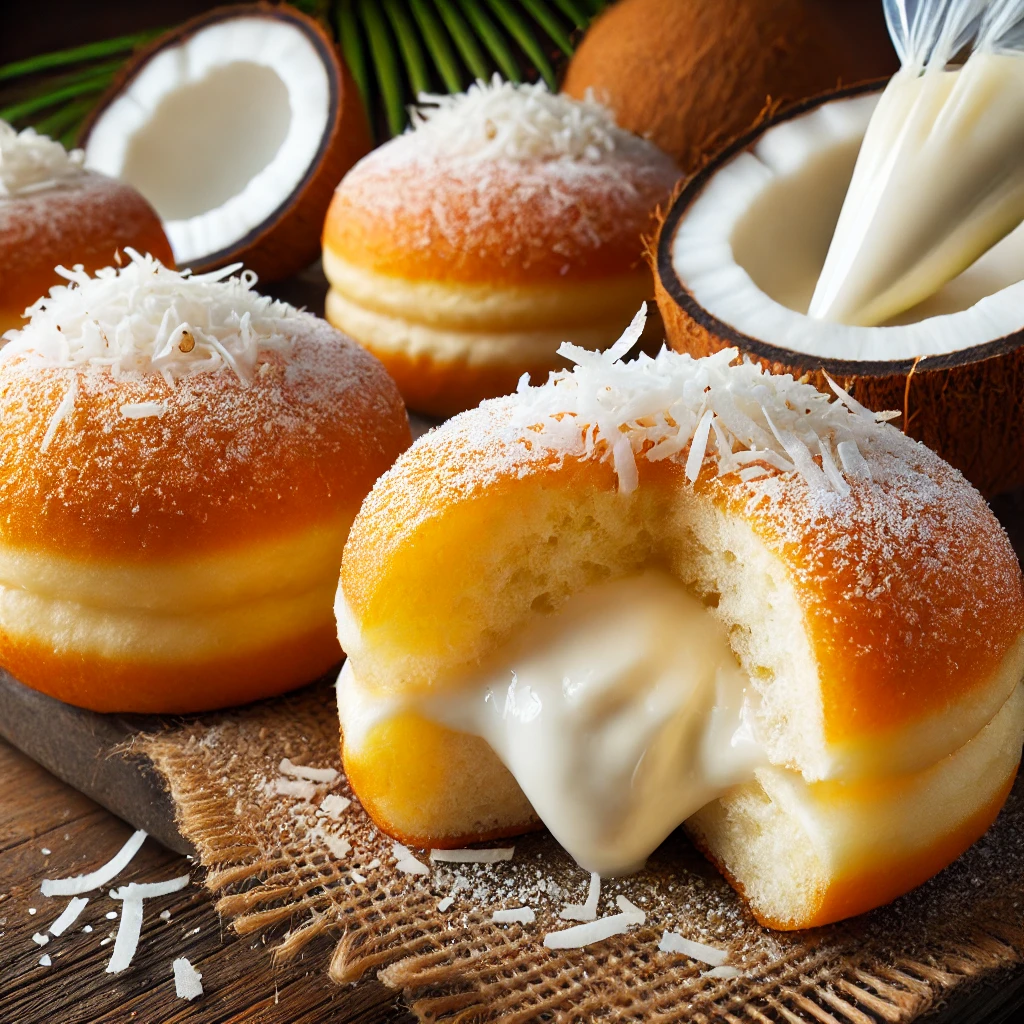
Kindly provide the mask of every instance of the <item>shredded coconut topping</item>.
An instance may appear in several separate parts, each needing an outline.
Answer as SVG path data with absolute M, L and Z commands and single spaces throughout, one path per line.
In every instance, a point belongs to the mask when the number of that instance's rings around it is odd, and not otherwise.
M 496 73 L 489 83 L 479 79 L 463 93 L 452 95 L 419 94 L 419 106 L 411 109 L 412 129 L 426 148 L 440 155 L 521 161 L 563 159 L 595 163 L 632 135 L 616 125 L 612 112 L 589 96 L 582 101 L 549 91 L 544 83 L 518 84 L 505 81 Z
M 23 356 L 49 367 L 107 367 L 114 373 L 160 373 L 170 385 L 177 377 L 230 369 L 244 384 L 253 381 L 259 351 L 287 349 L 289 338 L 285 323 L 303 315 L 289 305 L 260 295 L 252 290 L 257 278 L 250 270 L 233 277 L 240 264 L 199 276 L 169 269 L 152 257 L 127 249 L 130 260 L 124 267 L 106 267 L 91 276 L 80 267 L 56 269 L 70 284 L 57 286 L 25 312 L 30 319 L 24 328 L 6 332 L 0 361 Z
M 848 494 L 850 479 L 870 479 L 870 470 L 860 448 L 892 414 L 869 412 L 834 382 L 830 382 L 839 400 L 832 401 L 810 384 L 798 382 L 790 375 L 773 375 L 751 361 L 738 361 L 738 351 L 731 348 L 701 359 L 663 349 L 654 359 L 644 354 L 628 364 L 621 361 L 640 338 L 646 318 L 646 303 L 616 344 L 600 353 L 565 342 L 558 352 L 576 366 L 552 374 L 544 385 L 530 388 L 527 374 L 520 380 L 512 423 L 517 427 L 542 433 L 548 446 L 574 454 L 610 458 L 624 494 L 638 487 L 637 456 L 653 461 L 679 457 L 689 447 L 685 465 L 686 478 L 695 481 L 708 454 L 717 461 L 719 476 L 737 472 L 745 481 L 769 473 L 769 467 L 802 475 L 813 492 Z
M 19 133 L 7 122 L 0 120 L 0 197 L 11 197 L 45 190 L 84 175 L 84 152 L 79 149 L 68 151 L 58 142 L 28 127 Z

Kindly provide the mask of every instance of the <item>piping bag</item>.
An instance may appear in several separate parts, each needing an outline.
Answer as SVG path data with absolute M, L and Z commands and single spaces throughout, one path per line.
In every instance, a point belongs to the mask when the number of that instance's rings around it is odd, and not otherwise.
M 934 294 L 1024 221 L 1024 0 L 882 0 L 889 29 L 902 66 L 887 85 L 870 120 L 830 247 L 808 310 L 812 318 L 867 327 L 881 324 Z M 969 46 L 969 55 L 960 67 L 949 64 Z

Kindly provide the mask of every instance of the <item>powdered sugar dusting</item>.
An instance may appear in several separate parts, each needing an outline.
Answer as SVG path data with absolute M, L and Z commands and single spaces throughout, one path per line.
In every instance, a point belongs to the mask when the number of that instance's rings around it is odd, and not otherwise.
M 68 151 L 59 143 L 31 128 L 18 132 L 7 122 L 0 120 L 0 197 L 23 195 L 48 189 L 84 175 L 84 152 L 79 149 Z

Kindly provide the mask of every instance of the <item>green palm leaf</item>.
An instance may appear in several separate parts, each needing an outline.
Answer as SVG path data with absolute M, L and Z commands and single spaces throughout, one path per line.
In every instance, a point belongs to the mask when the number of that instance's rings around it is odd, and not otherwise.
M 439 88 L 448 92 L 460 91 L 476 78 L 486 79 L 495 72 L 512 81 L 543 79 L 552 88 L 556 88 L 558 61 L 572 55 L 575 37 L 611 0 L 292 0 L 295 7 L 327 24 L 336 38 L 379 138 L 400 133 L 407 124 L 407 108 L 419 93 Z M 0 117 L 20 128 L 30 126 L 71 143 L 81 123 L 133 51 L 160 34 L 151 30 L 21 60 L 0 67 Z

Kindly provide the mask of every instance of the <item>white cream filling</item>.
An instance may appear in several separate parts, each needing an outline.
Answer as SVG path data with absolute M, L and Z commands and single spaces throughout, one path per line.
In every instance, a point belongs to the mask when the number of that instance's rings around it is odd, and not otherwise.
M 448 728 L 483 737 L 512 773 L 538 815 L 559 842 L 585 869 L 615 875 L 638 869 L 658 845 L 690 815 L 737 784 L 749 781 L 767 758 L 754 728 L 758 697 L 730 647 L 724 628 L 672 577 L 661 569 L 589 587 L 553 614 L 538 618 L 455 689 L 421 698 L 380 698 L 361 689 L 350 659 L 338 680 L 338 704 L 347 747 L 356 750 L 373 725 L 409 709 Z

